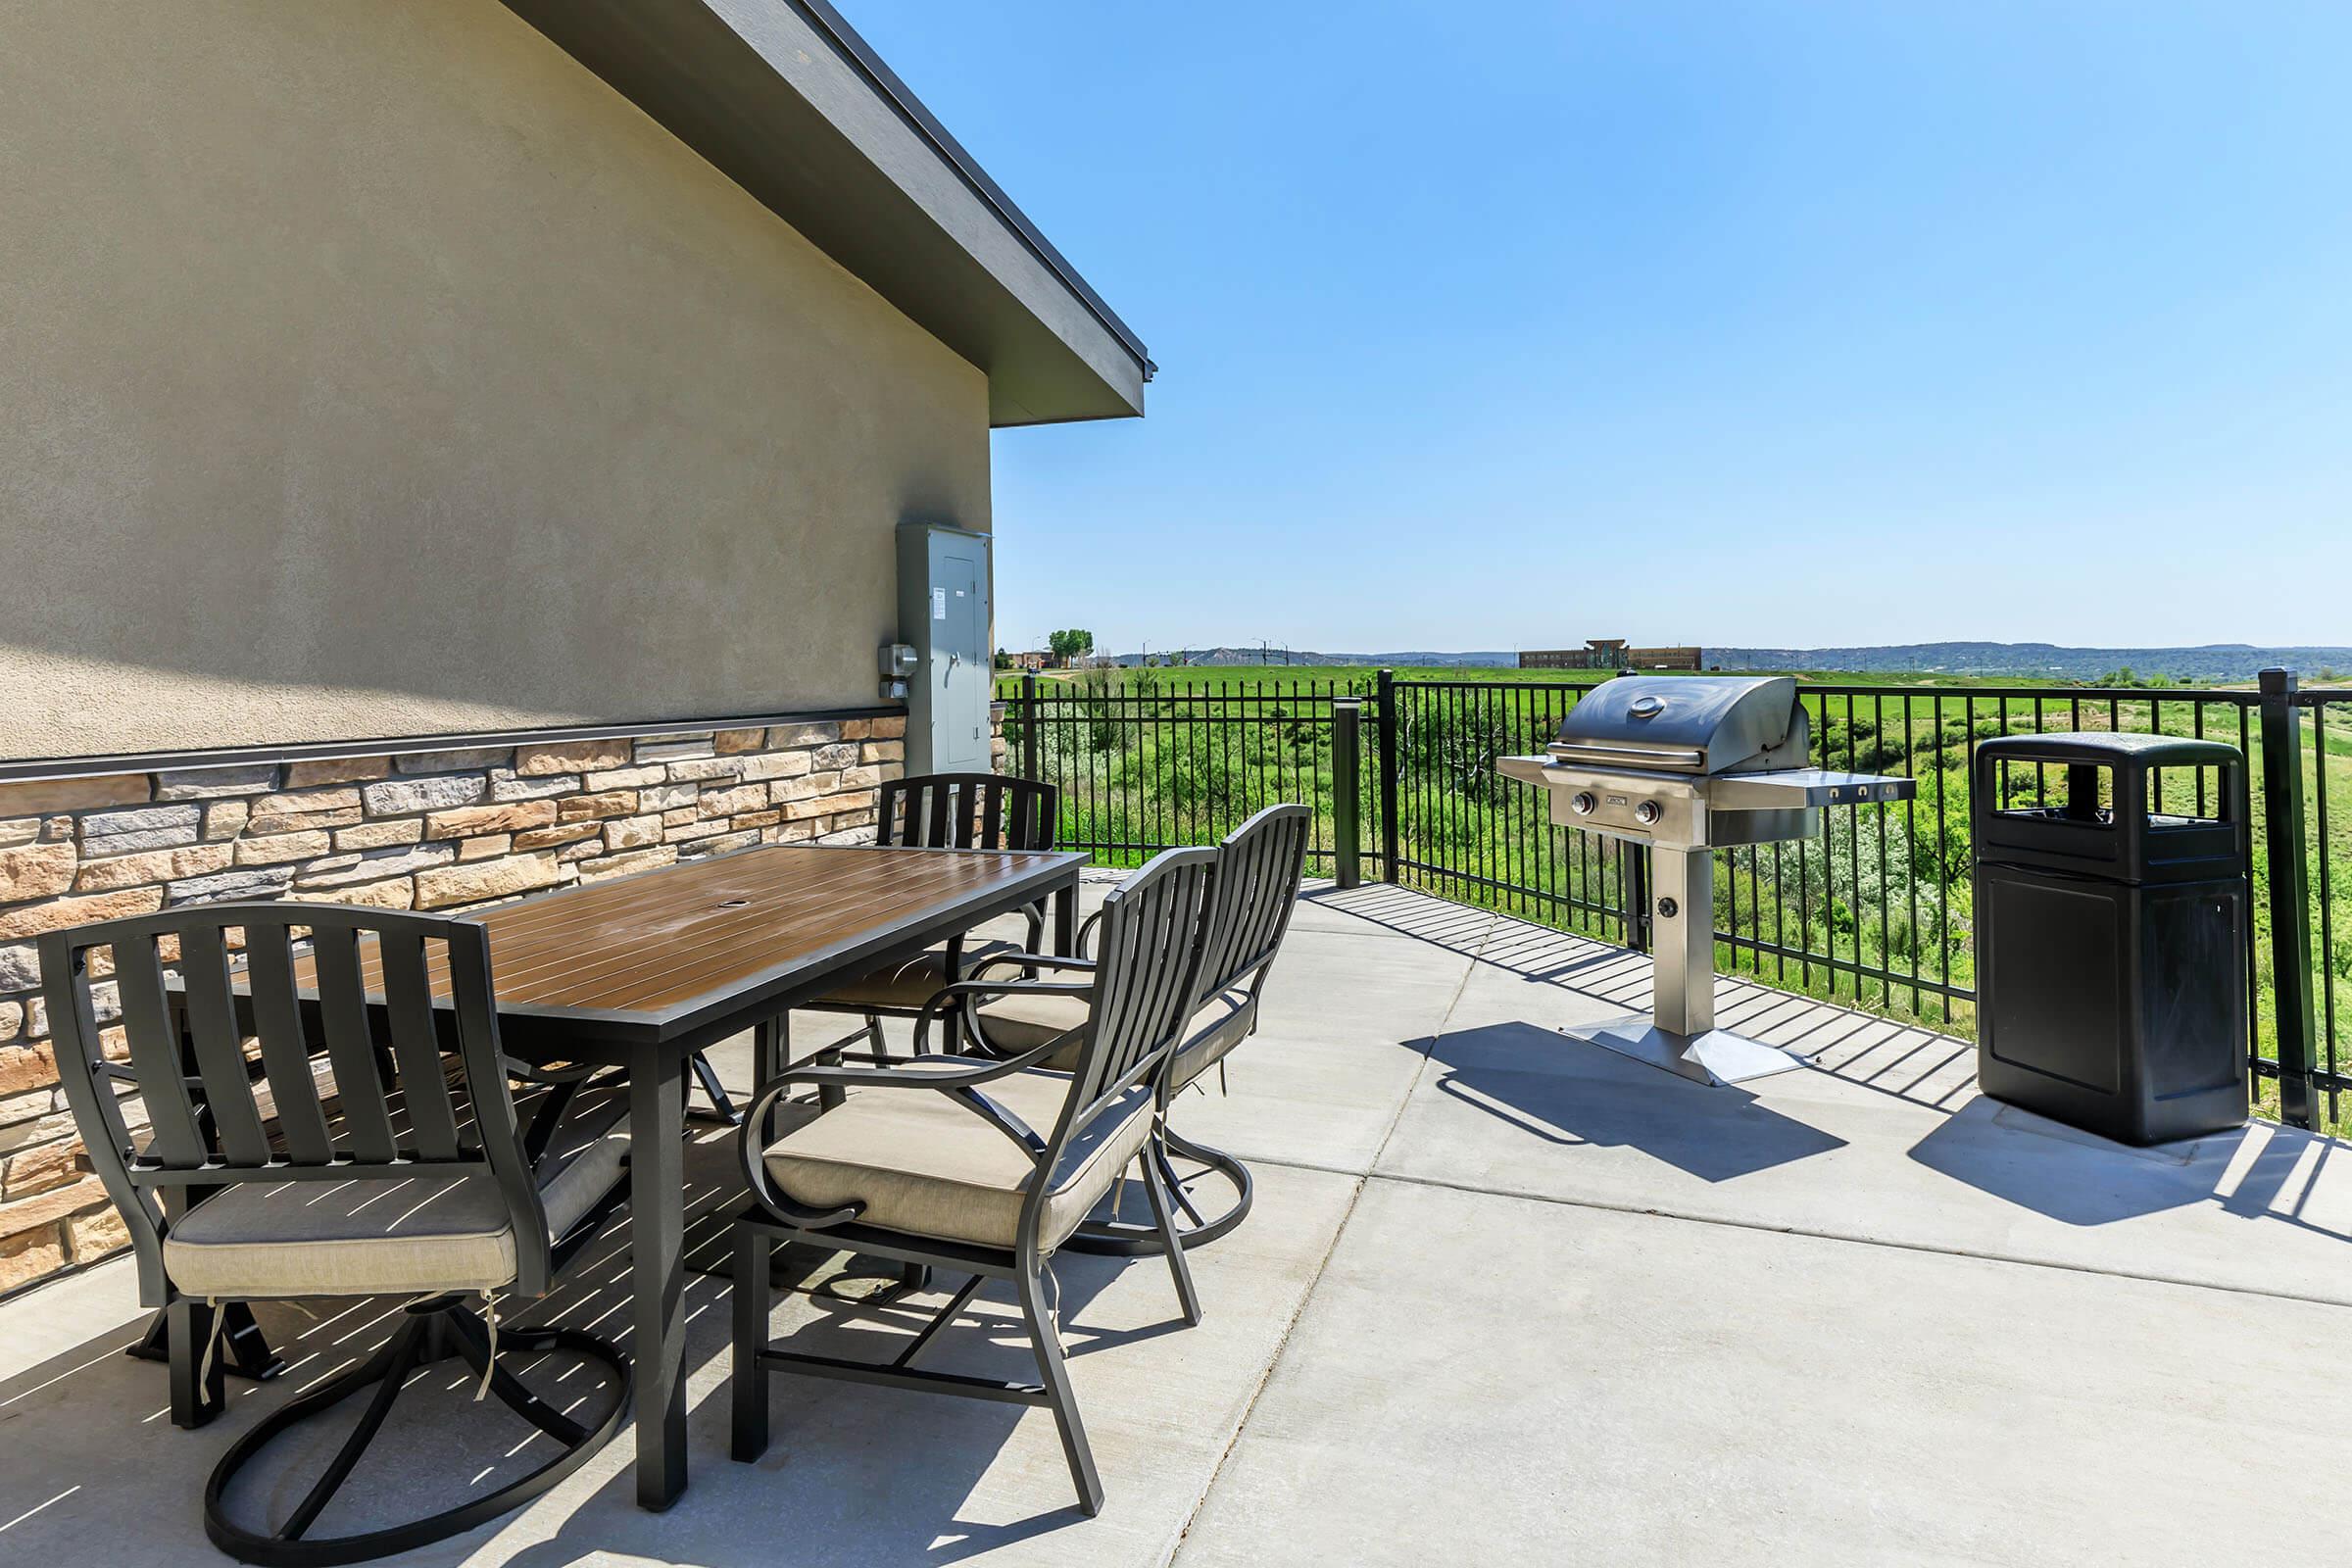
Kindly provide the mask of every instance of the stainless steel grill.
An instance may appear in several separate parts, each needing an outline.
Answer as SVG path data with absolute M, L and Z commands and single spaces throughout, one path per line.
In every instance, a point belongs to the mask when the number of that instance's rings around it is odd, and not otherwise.
M 1552 821 L 1646 846 L 1651 850 L 1653 1010 L 1575 1034 L 1696 1081 L 1729 1084 L 1802 1064 L 1784 1051 L 1714 1026 L 1713 849 L 1800 839 L 1821 831 L 1824 808 L 1900 801 L 1915 796 L 1915 781 L 1900 777 L 1827 771 L 1810 767 L 1810 726 L 1791 677 L 1620 677 L 1587 693 L 1567 714 L 1545 756 L 1508 757 L 1496 764 L 1503 775 L 1547 789 Z

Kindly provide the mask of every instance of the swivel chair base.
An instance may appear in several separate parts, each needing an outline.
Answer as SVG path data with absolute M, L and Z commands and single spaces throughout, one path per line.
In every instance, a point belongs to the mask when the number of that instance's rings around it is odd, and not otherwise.
M 1219 1239 L 1240 1225 L 1253 1202 L 1252 1179 L 1246 1165 L 1234 1155 L 1189 1140 L 1169 1126 L 1159 1134 L 1164 1147 L 1154 1147 L 1148 1156 L 1156 1160 L 1165 1185 L 1176 1205 L 1175 1228 L 1179 1243 L 1186 1250 Z M 1166 1250 L 1156 1225 L 1115 1219 L 1089 1218 L 1062 1246 L 1062 1250 L 1097 1255 L 1136 1256 L 1160 1254 Z M 1172 1152 L 1223 1177 L 1236 1195 L 1227 1206 L 1212 1216 L 1203 1216 L 1170 1157 Z
M 606 1342 L 571 1329 L 525 1329 L 502 1333 L 502 1347 L 524 1350 L 565 1349 L 610 1368 L 616 1380 L 611 1409 L 594 1429 L 583 1427 L 540 1398 L 502 1365 L 489 1371 L 490 1394 L 559 1446 L 561 1451 L 545 1465 L 484 1496 L 415 1521 L 351 1535 L 315 1537 L 309 1533 L 379 1432 L 393 1404 L 419 1367 L 455 1356 L 480 1377 L 491 1364 L 490 1344 L 481 1320 L 454 1295 L 411 1304 L 406 1323 L 362 1366 L 303 1395 L 260 1422 L 232 1446 L 212 1473 L 204 1497 L 205 1531 L 217 1546 L 243 1562 L 300 1568 L 359 1562 L 421 1546 L 475 1527 L 542 1494 L 578 1468 L 616 1434 L 631 1407 L 630 1369 L 620 1350 Z M 375 1391 L 366 1412 L 287 1519 L 265 1536 L 229 1520 L 222 1503 L 234 1476 L 277 1436 L 372 1384 Z

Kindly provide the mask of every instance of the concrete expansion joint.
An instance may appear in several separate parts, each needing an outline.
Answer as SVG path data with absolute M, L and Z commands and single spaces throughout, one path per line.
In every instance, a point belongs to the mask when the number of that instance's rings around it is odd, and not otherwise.
M 1204 1501 L 1217 1484 L 1249 1425 L 1261 1396 L 1287 1352 L 1294 1333 L 1316 1295 L 1329 1264 L 1353 1222 L 1364 1188 L 1373 1178 L 1370 1174 L 1302 1161 L 1266 1158 L 1258 1163 L 1292 1169 L 1308 1170 L 1348 1177 L 1352 1182 L 1346 1208 L 1295 1307 L 1271 1355 L 1265 1361 L 1211 1471 L 1192 1503 L 1165 1561 L 1179 1553 Z M 1424 1052 L 1420 1072 L 1424 1071 L 1484 953 L 1491 926 L 1470 956 Z M 1417 1071 L 1414 1084 L 1400 1098 L 1369 1164 L 1376 1166 L 1394 1136 L 1421 1075 Z
M 1351 1223 L 1367 1178 L 1356 1172 L 1334 1172 L 1353 1178 L 1343 1218 L 1315 1262 L 1310 1278 L 1298 1298 L 1270 1355 L 1264 1361 L 1210 1471 L 1185 1512 L 1185 1517 L 1161 1562 L 1163 1567 L 1180 1551 L 1205 1500 L 1217 1485 L 1277 1368 L 1281 1364 L 1299 1322 L 1316 1294 L 1331 1259 Z M 1319 1170 L 1323 1167 L 1294 1167 Z
M 2102 1277 L 2352 1310 L 2352 1298 L 2274 1289 L 2153 1272 L 2103 1268 L 2076 1263 L 1789 1224 L 1780 1224 L 1642 1204 L 1523 1192 L 1433 1178 L 1378 1172 L 1366 1176 L 1363 1181 L 1437 1190 L 1775 1235 L 1786 1235 L 1854 1246 L 1951 1257 L 2025 1268 Z

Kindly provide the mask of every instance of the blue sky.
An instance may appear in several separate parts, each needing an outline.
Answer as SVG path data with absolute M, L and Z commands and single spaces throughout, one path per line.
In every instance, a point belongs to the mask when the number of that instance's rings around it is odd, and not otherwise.
M 2115 644 L 2352 641 L 2352 6 L 1547 3 L 1116 4 L 1103 0 L 844 0 L 852 21 L 1148 343 L 1160 368 L 1145 420 L 1010 431 L 995 437 L 999 640 L 1026 646 L 1053 625 L 1090 625 L 1105 647 L 1260 641 L 1345 651 L 1545 647 L 1600 634 L 1678 643 L 1820 645 L 1973 638 Z

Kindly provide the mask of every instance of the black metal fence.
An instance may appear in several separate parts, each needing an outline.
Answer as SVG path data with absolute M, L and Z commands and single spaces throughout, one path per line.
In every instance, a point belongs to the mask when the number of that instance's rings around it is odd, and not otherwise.
M 1150 668 L 1118 673 L 1086 671 L 1067 681 L 1023 676 L 1006 704 L 1004 731 L 1011 762 L 1023 776 L 1054 782 L 1062 790 L 1060 840 L 1068 848 L 1089 850 L 1102 864 L 1136 865 L 1164 849 L 1215 841 L 1260 808 L 1289 801 L 1317 807 L 1308 852 L 1309 867 L 1328 874 L 1335 856 L 1333 704 L 1365 695 L 1371 679 L 1213 683 L 1205 689 L 1161 688 Z
M 2290 1122 L 2338 1121 L 2352 1062 L 2352 813 L 2329 808 L 2352 785 L 2352 691 L 2297 691 L 2284 679 L 2257 691 L 1806 684 L 1816 765 L 1916 777 L 1916 800 L 1826 815 L 1819 834 L 1799 842 L 1718 851 L 1716 916 L 1719 964 L 1767 983 L 1962 1034 L 1973 1033 L 1975 1004 L 1969 755 L 1987 736 L 2076 729 L 2163 733 L 2225 740 L 2247 754 L 2251 781 L 2254 899 L 2248 950 L 2251 1067 Z M 1071 682 L 1027 679 L 1007 695 L 1007 737 L 1020 771 L 1062 785 L 1066 842 L 1112 863 L 1136 863 L 1163 847 L 1211 841 L 1264 804 L 1295 799 L 1317 808 L 1311 864 L 1329 871 L 1358 858 L 1389 880 L 1639 949 L 1647 946 L 1645 854 L 1635 848 L 1551 824 L 1544 792 L 1499 777 L 1496 758 L 1540 751 L 1591 681 L 1442 680 L 1240 681 L 1184 687 L 1133 670 Z M 2204 787 L 2188 776 L 2166 788 Z

